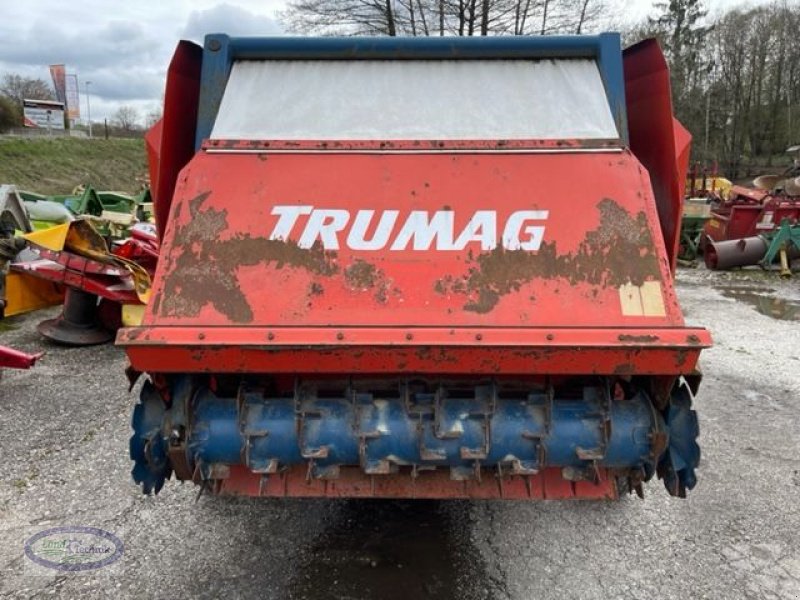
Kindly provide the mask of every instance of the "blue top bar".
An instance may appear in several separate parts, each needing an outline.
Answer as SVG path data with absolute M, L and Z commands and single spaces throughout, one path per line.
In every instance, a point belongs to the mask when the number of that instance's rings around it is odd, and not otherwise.
M 196 148 L 210 135 L 233 62 L 239 60 L 434 60 L 579 58 L 596 58 L 615 122 L 622 139 L 627 144 L 627 122 L 625 105 L 622 57 L 619 33 L 605 33 L 594 36 L 434 37 L 230 37 L 224 34 L 210 34 L 205 37 Z
M 511 59 L 569 57 L 590 57 L 599 55 L 599 47 L 605 38 L 619 38 L 614 34 L 603 34 L 599 36 L 475 37 L 333 37 L 308 38 L 288 37 L 256 38 L 227 38 L 235 59 L 332 60 L 431 59 Z M 205 39 L 226 37 L 213 34 Z

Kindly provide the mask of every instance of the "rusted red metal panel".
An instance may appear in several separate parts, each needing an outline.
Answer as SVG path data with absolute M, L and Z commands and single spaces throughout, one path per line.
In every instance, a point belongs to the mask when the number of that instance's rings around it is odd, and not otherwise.
M 200 152 L 186 168 L 177 187 L 153 294 L 141 328 L 119 333 L 137 369 L 161 371 L 297 372 L 299 363 L 319 372 L 351 370 L 445 372 L 457 360 L 479 372 L 490 367 L 498 372 L 607 373 L 687 373 L 693 368 L 699 349 L 711 343 L 706 330 L 686 330 L 677 302 L 647 173 L 629 151 L 613 148 L 539 152 L 533 148 L 498 151 L 416 150 L 410 141 L 392 152 L 370 150 L 290 151 L 288 141 L 278 150 Z M 442 353 L 438 361 L 413 346 L 426 346 Z
M 688 165 L 688 143 L 691 138 L 683 127 L 676 127 L 672 109 L 669 68 L 656 39 L 648 39 L 626 49 L 623 53 L 627 113 L 631 149 L 649 172 L 669 263 L 674 271 L 680 235 L 680 224 L 686 173 Z
M 681 326 L 683 322 L 672 288 L 665 250 L 657 233 L 658 223 L 646 173 L 628 151 L 570 154 L 372 154 L 350 153 L 285 154 L 198 154 L 187 167 L 175 195 L 171 229 L 162 246 L 163 261 L 155 278 L 153 303 L 145 318 L 144 325 L 261 326 L 596 326 L 645 327 Z M 404 236 L 416 211 L 427 211 L 427 218 L 448 222 L 437 239 Z M 621 288 L 646 286 L 655 310 L 623 313 Z M 538 244 L 538 249 L 505 250 L 501 242 L 506 231 L 519 242 Z M 314 235 L 315 226 L 329 224 L 332 218 L 348 221 L 333 235 Z M 473 234 L 464 234 L 477 215 L 490 213 L 491 224 Z M 386 224 L 386 236 L 375 235 L 379 224 Z M 292 223 L 291 210 L 302 212 Z
M 153 152 L 150 151 L 151 192 L 153 197 L 157 229 L 160 237 L 164 236 L 172 197 L 179 172 L 195 153 L 194 141 L 199 97 L 202 56 L 202 48 L 192 42 L 180 41 L 168 68 L 163 117 L 154 127 L 155 131 L 150 139 L 159 144 L 155 169 L 153 163 Z
M 230 476 L 219 481 L 216 492 L 225 495 L 280 497 L 339 497 L 362 498 L 471 499 L 579 499 L 612 500 L 618 497 L 616 486 L 606 470 L 600 469 L 598 483 L 585 481 L 571 482 L 562 478 L 560 469 L 546 469 L 536 475 L 498 478 L 492 472 L 486 472 L 480 480 L 456 481 L 452 480 L 447 469 L 421 473 L 414 479 L 409 474 L 389 476 L 366 476 L 359 467 L 341 468 L 339 477 L 334 480 L 307 479 L 307 469 L 302 466 L 292 467 L 280 473 L 264 477 L 240 466 L 230 466 Z

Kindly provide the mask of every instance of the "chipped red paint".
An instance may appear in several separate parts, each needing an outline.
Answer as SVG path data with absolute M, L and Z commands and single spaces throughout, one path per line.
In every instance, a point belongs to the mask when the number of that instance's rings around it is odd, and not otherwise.
M 618 149 L 568 153 L 502 152 L 365 153 L 337 151 L 315 153 L 257 152 L 199 152 L 185 168 L 177 186 L 151 301 L 140 329 L 120 331 L 118 342 L 125 346 L 135 369 L 160 372 L 334 372 L 527 373 L 689 374 L 694 369 L 700 349 L 711 344 L 708 331 L 685 328 L 675 294 L 662 236 L 647 173 L 630 151 Z M 358 251 L 342 243 L 335 251 L 297 246 L 308 216 L 301 217 L 287 240 L 268 238 L 278 222 L 271 207 L 299 205 L 350 210 L 454 211 L 454 230 L 459 232 L 476 211 L 492 209 L 502 224 L 514 210 L 548 211 L 541 251 L 482 251 L 480 243 L 472 242 L 463 250 Z M 664 314 L 623 314 L 619 286 L 654 283 Z
M 162 246 L 163 260 L 154 284 L 154 302 L 143 321 L 145 325 L 362 326 L 585 326 L 658 327 L 683 325 L 660 236 L 642 235 L 637 228 L 630 236 L 646 263 L 640 271 L 630 271 L 635 283 L 649 279 L 661 285 L 664 316 L 622 316 L 619 297 L 619 275 L 606 271 L 610 262 L 635 264 L 639 258 L 608 243 L 599 227 L 602 215 L 598 207 L 604 202 L 651 233 L 659 227 L 647 175 L 630 153 L 544 154 L 449 154 L 419 155 L 347 154 L 210 154 L 201 152 L 187 165 L 175 196 L 171 228 Z M 480 243 L 471 243 L 462 251 L 354 251 L 345 246 L 313 261 L 313 269 L 268 239 L 278 219 L 270 211 L 276 205 L 306 204 L 321 208 L 424 210 L 452 209 L 457 232 L 477 210 L 496 209 L 499 223 L 519 209 L 548 210 L 543 243 L 554 256 L 552 270 L 543 269 L 527 280 L 516 275 L 506 283 L 488 282 L 508 290 L 489 312 L 464 311 L 464 306 L 479 299 L 480 289 L 436 293 L 437 283 L 444 277 L 465 278 L 484 261 Z M 352 289 L 344 275 L 360 259 L 383 272 L 382 282 L 389 287 L 385 303 L 375 299 L 375 290 Z M 571 268 L 577 264 L 561 258 L 579 256 L 587 274 L 576 281 Z M 305 224 L 299 221 L 286 245 L 296 244 Z M 195 298 L 190 290 L 205 284 L 204 299 Z M 226 310 L 234 300 L 248 305 L 241 311 Z M 579 210 L 564 198 L 578 198 L 587 205 Z M 314 282 L 323 288 L 323 294 L 308 294 Z M 303 252 L 310 259 L 315 248 Z M 598 258 L 596 267 L 587 259 Z
M 210 490 L 223 495 L 282 497 L 333 497 L 378 498 L 453 499 L 459 498 L 478 499 L 572 499 L 614 500 L 618 498 L 617 488 L 606 469 L 599 469 L 599 483 L 585 481 L 571 482 L 562 478 L 560 469 L 549 468 L 535 475 L 497 478 L 492 471 L 485 471 L 480 480 L 452 481 L 448 469 L 419 473 L 415 479 L 408 473 L 389 476 L 366 476 L 359 467 L 341 468 L 339 476 L 336 480 L 307 479 L 307 468 L 299 465 L 276 474 L 262 477 L 242 466 L 231 466 L 228 477 L 217 481 Z

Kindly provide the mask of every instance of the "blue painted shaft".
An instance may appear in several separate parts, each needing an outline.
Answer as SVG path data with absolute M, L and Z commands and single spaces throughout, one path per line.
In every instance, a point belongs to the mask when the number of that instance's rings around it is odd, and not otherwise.
M 485 466 L 517 462 L 525 468 L 587 466 L 593 462 L 604 467 L 628 468 L 651 464 L 659 457 L 651 456 L 652 434 L 665 428 L 644 393 L 624 401 L 605 401 L 597 388 L 586 388 L 582 398 L 548 400 L 544 394 L 531 394 L 523 398 L 499 399 L 491 403 L 477 397 L 436 399 L 434 394 L 418 395 L 411 406 L 401 398 L 380 398 L 361 393 L 349 398 L 315 398 L 297 403 L 293 398 L 265 398 L 260 394 L 244 393 L 242 400 L 216 397 L 208 388 L 195 395 L 188 449 L 191 461 L 204 463 L 247 464 L 252 470 L 263 471 L 274 460 L 280 466 L 306 463 L 312 458 L 317 466 L 360 465 L 368 472 L 379 472 L 388 465 L 426 465 L 472 468 L 476 461 Z

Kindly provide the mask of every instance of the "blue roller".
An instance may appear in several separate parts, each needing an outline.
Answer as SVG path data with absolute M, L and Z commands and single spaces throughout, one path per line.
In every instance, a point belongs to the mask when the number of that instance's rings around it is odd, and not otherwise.
M 170 472 L 168 453 L 171 432 L 188 417 L 185 451 L 187 464 L 205 476 L 213 465 L 245 465 L 256 473 L 271 473 L 292 465 L 307 464 L 313 477 L 336 478 L 340 466 L 359 466 L 369 475 L 389 474 L 406 465 L 420 468 L 449 467 L 454 477 L 466 477 L 482 466 L 513 474 L 530 474 L 547 467 L 569 467 L 585 474 L 598 467 L 652 473 L 657 466 L 668 475 L 668 488 L 689 488 L 694 482 L 696 419 L 685 394 L 679 394 L 667 410 L 667 421 L 656 411 L 645 393 L 640 391 L 626 400 L 611 400 L 607 386 L 585 386 L 580 394 L 555 398 L 552 390 L 510 394 L 492 384 L 466 389 L 413 392 L 401 384 L 396 392 L 368 393 L 349 390 L 319 398 L 314 388 L 300 389 L 290 397 L 274 397 L 242 386 L 237 397 L 219 397 L 207 387 L 188 393 L 186 380 L 177 385 L 169 410 L 149 383 L 135 412 L 131 453 L 136 463 L 133 476 L 149 491 L 157 491 Z M 670 440 L 656 451 L 655 439 Z
M 241 392 L 240 399 L 218 397 L 207 388 L 194 395 L 193 420 L 188 445 L 189 460 L 195 464 L 245 464 L 255 472 L 270 472 L 279 467 L 311 462 L 320 469 L 342 465 L 359 465 L 369 474 L 389 473 L 396 465 L 438 466 L 471 469 L 475 466 L 513 465 L 520 473 L 552 466 L 632 468 L 651 464 L 651 433 L 664 430 L 664 422 L 653 410 L 647 397 L 641 393 L 629 400 L 610 402 L 604 388 L 585 387 L 582 398 L 549 400 L 546 393 L 533 393 L 517 399 L 500 398 L 492 386 L 477 387 L 472 396 L 449 397 L 445 391 L 415 395 L 410 403 L 397 393 L 392 398 L 369 394 L 344 394 L 338 398 L 266 398 L 259 392 Z

